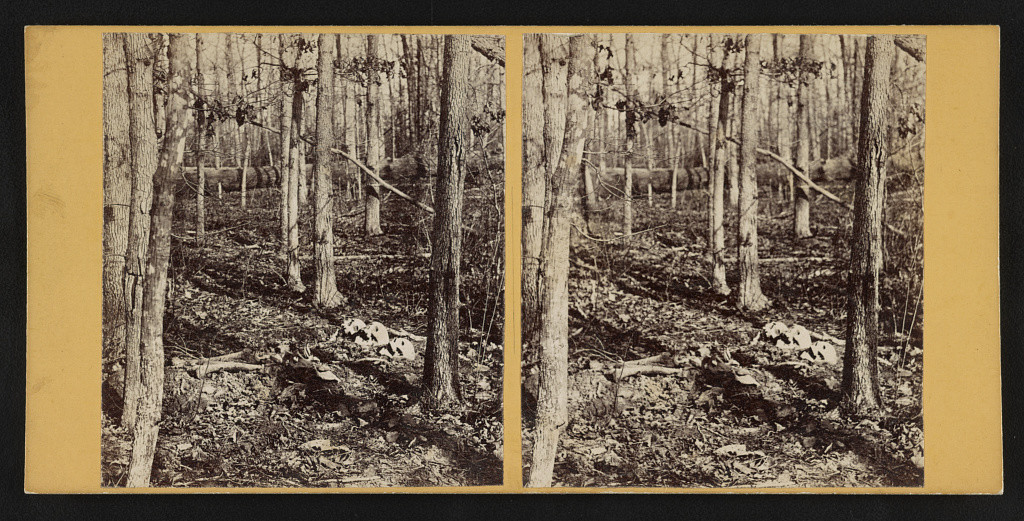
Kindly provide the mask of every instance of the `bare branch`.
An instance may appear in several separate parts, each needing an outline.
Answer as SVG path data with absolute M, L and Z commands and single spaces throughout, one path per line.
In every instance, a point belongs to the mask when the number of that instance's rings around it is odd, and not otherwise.
M 924 37 L 913 35 L 897 35 L 895 38 L 895 45 L 919 62 L 924 62 L 926 54 L 925 50 Z
M 471 47 L 489 60 L 497 63 L 503 67 L 505 66 L 504 49 L 500 38 L 496 36 L 482 35 L 474 35 L 471 39 Z

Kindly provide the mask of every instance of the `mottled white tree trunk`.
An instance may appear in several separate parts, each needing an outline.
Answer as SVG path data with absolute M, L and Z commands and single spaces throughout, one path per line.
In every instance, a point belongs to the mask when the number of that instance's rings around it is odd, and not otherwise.
M 587 119 L 585 113 L 586 103 L 582 73 L 586 65 L 585 36 L 577 35 L 569 38 L 569 49 L 567 82 L 568 104 L 563 142 L 557 168 L 550 176 L 551 201 L 546 218 L 548 222 L 545 233 L 544 246 L 546 256 L 543 271 L 542 313 L 540 339 L 541 349 L 537 417 L 531 466 L 527 487 L 546 487 L 552 484 L 553 468 L 560 435 L 568 420 L 567 402 L 568 388 L 568 292 L 570 226 L 579 179 L 578 170 L 583 153 Z
M 158 433 L 164 383 L 163 321 L 167 283 L 167 274 L 170 261 L 170 239 L 176 179 L 184 149 L 184 137 L 191 106 L 188 95 L 191 72 L 187 57 L 188 51 L 187 35 L 171 33 L 169 46 L 168 99 L 166 110 L 165 136 L 154 178 L 154 189 L 147 263 L 143 294 L 141 365 L 142 392 L 138 406 L 138 417 L 132 432 L 131 456 L 126 485 L 131 488 L 149 486 Z

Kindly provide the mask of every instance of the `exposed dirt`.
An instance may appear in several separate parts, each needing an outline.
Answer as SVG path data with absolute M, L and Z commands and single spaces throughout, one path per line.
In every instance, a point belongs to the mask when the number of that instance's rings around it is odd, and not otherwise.
M 814 333 L 844 338 L 846 277 L 849 259 L 846 243 L 853 217 L 842 208 L 817 197 L 812 205 L 812 239 L 792 240 L 792 217 L 789 202 L 764 189 L 760 198 L 760 271 L 763 290 L 773 305 L 761 313 L 738 313 L 734 298 L 712 295 L 703 258 L 706 216 L 703 191 L 687 191 L 677 212 L 670 211 L 667 194 L 656 195 L 654 209 L 639 199 L 634 203 L 638 230 L 651 230 L 621 241 L 599 242 L 576 237 L 570 283 L 570 420 L 562 438 L 555 468 L 555 486 L 787 487 L 918 486 L 923 484 L 921 393 L 922 365 L 920 289 L 921 263 L 921 211 L 919 195 L 903 192 L 889 194 L 887 221 L 908 232 L 906 238 L 887 233 L 879 367 L 885 408 L 877 419 L 842 417 L 838 408 L 843 346 L 831 341 L 839 361 L 808 360 L 799 350 L 778 346 L 757 333 L 770 321 L 799 325 Z M 615 381 L 615 364 L 668 352 L 676 356 L 679 374 L 634 376 Z M 534 413 L 535 366 L 524 361 L 524 453 L 530 453 Z M 604 212 L 593 217 L 589 234 L 610 237 L 618 230 L 618 205 L 604 201 Z M 726 214 L 728 257 L 735 257 L 735 214 Z M 830 183 L 828 188 L 850 202 L 852 184 Z M 727 264 L 729 285 L 736 288 L 735 262 Z

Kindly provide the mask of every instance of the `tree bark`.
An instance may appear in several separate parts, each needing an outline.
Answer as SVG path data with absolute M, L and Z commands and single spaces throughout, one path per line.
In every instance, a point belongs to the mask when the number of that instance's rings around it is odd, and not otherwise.
M 823 113 L 822 118 L 824 128 L 822 138 L 821 157 L 825 162 L 833 156 L 832 133 L 833 122 L 832 120 L 833 108 L 833 96 L 831 84 L 832 80 L 831 62 L 829 50 L 829 44 L 832 35 L 819 35 L 818 39 L 821 44 L 822 50 L 821 57 L 824 62 L 821 82 L 822 86 Z
M 882 224 L 886 162 L 889 156 L 888 140 L 890 101 L 890 67 L 895 55 L 894 37 L 889 34 L 868 37 L 862 102 L 854 219 L 851 252 L 851 264 L 847 310 L 846 345 L 844 356 L 841 406 L 849 413 L 860 415 L 874 413 L 882 404 L 877 367 L 879 290 L 882 259 Z
M 690 85 L 691 89 L 692 99 L 696 100 L 699 99 L 697 71 L 698 67 L 697 59 L 698 53 L 702 41 L 702 35 L 694 34 L 692 38 L 691 60 L 692 72 Z M 705 149 L 701 141 L 701 136 L 700 132 L 693 132 L 693 147 L 690 152 L 696 157 L 700 157 L 703 165 L 707 169 Z M 696 169 L 686 168 L 687 176 L 687 189 L 691 189 L 702 185 L 702 177 L 699 173 L 695 176 L 691 173 L 699 170 Z M 695 106 L 695 116 L 699 118 L 703 111 L 703 107 L 699 104 Z M 693 161 L 689 161 L 683 165 L 689 167 L 696 163 Z M 693 181 L 696 176 L 696 182 Z
M 592 168 L 587 168 L 586 164 L 581 163 L 580 170 L 584 184 L 585 214 L 589 228 L 589 223 L 597 209 L 598 199 L 594 179 L 594 173 Z M 585 73 L 587 85 L 597 80 L 597 76 L 602 71 L 603 60 L 601 59 L 604 53 L 598 50 L 599 37 L 594 34 L 589 43 L 593 48 L 592 68 Z M 597 130 L 596 122 L 599 116 L 599 112 L 594 110 L 588 110 L 587 114 L 591 140 L 590 145 L 587 149 L 593 158 L 599 145 L 600 136 Z
M 295 134 L 292 139 L 292 143 L 295 150 L 298 167 L 296 171 L 297 181 L 297 200 L 296 213 L 301 209 L 307 208 L 309 199 L 308 177 L 306 171 L 307 143 L 297 137 L 305 133 L 305 114 L 311 110 L 306 108 L 305 92 L 309 86 L 304 84 L 300 75 L 304 68 L 300 63 L 302 59 L 302 50 L 297 51 L 295 67 L 298 73 L 295 77 L 296 87 L 294 91 L 292 120 Z M 308 40 L 310 35 L 301 33 L 300 38 L 304 41 Z
M 244 211 L 247 207 L 248 201 L 248 170 L 251 162 L 252 152 L 252 142 L 253 134 L 252 125 L 239 130 L 242 133 L 245 146 L 242 157 L 240 206 Z M 238 86 L 240 97 L 244 99 L 248 98 L 244 86 L 246 74 L 246 70 L 244 56 L 244 46 L 240 53 L 239 66 L 241 70 L 239 76 L 241 79 Z M 256 85 L 256 93 L 260 92 L 260 84 L 261 80 L 257 74 Z M 260 106 L 257 101 L 256 106 Z M 257 137 L 257 146 L 259 141 Z
M 315 277 L 313 303 L 324 308 L 332 308 L 342 303 L 342 296 L 337 287 L 334 263 L 333 211 L 334 205 L 333 183 L 331 170 L 332 156 L 330 149 L 334 138 L 333 133 L 334 84 L 333 77 L 334 41 L 333 35 L 321 34 L 319 38 L 317 67 L 318 73 L 316 111 L 316 126 L 317 140 L 315 161 L 314 206 L 314 255 L 315 259 L 314 266 Z
M 746 38 L 746 50 L 742 107 L 740 161 L 739 214 L 738 237 L 737 236 L 740 281 L 739 280 L 738 303 L 740 308 L 755 311 L 763 310 L 769 303 L 767 298 L 762 294 L 759 277 L 757 243 L 758 245 L 758 192 L 756 170 L 756 153 L 759 123 L 760 73 L 760 53 L 763 35 L 749 34 Z
M 424 363 L 425 407 L 434 410 L 451 410 L 460 406 L 462 399 L 458 375 L 459 364 L 458 349 L 459 327 L 460 271 L 462 240 L 463 193 L 466 173 L 465 162 L 467 154 L 469 123 L 468 105 L 470 37 L 466 35 L 446 35 L 444 41 L 444 59 L 441 92 L 437 187 L 435 191 L 435 207 L 429 287 L 430 293 L 426 355 Z
M 104 38 L 104 77 L 103 81 L 104 127 L 104 156 L 103 265 L 103 351 L 105 360 L 120 359 L 125 353 L 125 338 L 127 333 L 125 291 L 124 287 L 130 219 L 130 205 L 132 190 L 129 119 L 128 80 L 124 40 L 124 34 L 106 34 Z
M 207 98 L 208 94 L 205 87 L 206 71 L 203 64 L 206 44 L 206 36 L 202 33 L 196 33 L 196 92 L 200 99 L 196 112 L 196 140 L 195 159 L 198 182 L 196 192 L 196 245 L 202 247 L 205 243 L 205 226 L 206 222 L 205 201 L 205 191 L 206 183 L 204 167 L 204 140 L 207 130 L 210 126 L 217 127 L 214 115 L 206 109 L 209 105 Z M 215 149 L 219 135 L 215 135 Z
M 711 163 L 706 165 L 709 172 L 708 189 L 709 196 L 713 191 L 713 181 L 715 165 L 718 117 L 720 90 L 718 94 L 714 93 L 714 83 L 709 81 L 708 86 L 708 129 L 707 160 Z M 716 74 L 723 64 L 724 54 L 721 45 L 721 36 L 716 34 L 707 35 L 709 63 L 709 74 Z
M 380 104 L 379 73 L 371 71 L 367 75 L 368 79 L 366 107 L 367 129 L 367 166 L 373 170 L 378 176 L 381 172 L 381 156 L 382 140 L 380 132 Z M 380 220 L 381 201 L 380 196 L 380 184 L 371 179 L 366 185 L 365 213 L 364 228 L 367 237 L 382 235 Z M 379 35 L 367 35 L 367 57 L 374 64 L 379 58 Z
M 160 50 L 156 45 L 157 40 L 143 33 L 129 33 L 124 35 L 128 70 L 128 81 L 132 184 L 132 189 L 125 283 L 126 320 L 127 324 L 124 405 L 121 424 L 127 429 L 133 429 L 137 415 L 137 407 L 141 391 L 141 354 L 140 349 L 144 270 L 150 230 L 153 176 L 157 166 L 158 152 L 155 124 L 151 116 L 154 110 L 153 79 L 154 48 Z
M 416 60 L 414 50 L 414 45 L 410 45 L 408 35 L 401 35 L 404 68 L 406 73 L 406 80 L 407 98 L 409 102 L 408 106 L 409 136 L 414 144 L 419 143 L 419 131 L 418 110 L 416 106 L 418 102 L 417 95 L 417 82 L 418 76 L 416 68 Z
M 153 76 L 151 80 L 155 86 L 153 94 L 154 98 L 153 103 L 154 108 L 155 130 L 158 143 L 162 140 L 164 133 L 164 125 L 166 121 L 165 111 L 166 95 L 166 79 L 168 67 L 166 45 L 166 34 L 152 34 L 155 59 L 155 63 L 152 69 Z
M 301 279 L 301 268 L 299 258 L 299 225 L 298 220 L 299 208 L 303 206 L 300 195 L 302 180 L 305 179 L 303 145 L 301 134 L 303 123 L 303 96 L 298 71 L 298 61 L 299 51 L 296 49 L 296 59 L 294 66 L 292 96 L 292 118 L 290 130 L 291 134 L 289 154 L 288 181 L 288 241 L 286 261 L 287 265 L 287 279 L 289 288 L 298 293 L 304 292 L 306 288 Z
M 586 101 L 582 73 L 586 66 L 585 36 L 577 35 L 569 38 L 567 86 L 568 100 L 564 138 L 557 169 L 551 173 L 551 202 L 547 215 L 548 224 L 544 240 L 545 261 L 543 269 L 543 287 L 540 341 L 541 352 L 537 415 L 532 461 L 527 487 L 547 487 L 552 485 L 553 469 L 559 438 L 568 420 L 567 402 L 568 388 L 568 293 L 570 227 L 574 200 L 579 180 L 577 173 L 582 158 L 586 129 Z
M 546 216 L 551 204 L 551 181 L 553 173 L 556 170 L 564 141 L 567 104 L 566 92 L 567 58 L 564 38 L 554 35 L 542 34 L 540 47 L 544 120 L 543 124 L 544 146 L 543 156 L 546 181 L 545 187 L 544 210 Z M 542 232 L 546 237 L 550 222 L 545 218 Z M 542 248 L 541 260 L 546 261 L 546 251 Z M 543 277 L 539 283 L 540 292 L 543 292 Z M 541 302 L 539 312 L 543 313 L 543 302 Z
M 924 62 L 926 57 L 924 41 L 923 37 L 912 35 L 897 35 L 895 38 L 895 45 L 919 62 Z
M 677 207 L 678 173 L 677 167 L 678 163 L 675 156 L 675 137 L 674 126 L 667 128 L 668 134 L 666 141 L 666 165 L 671 171 L 671 201 L 670 206 L 674 211 Z M 673 85 L 669 78 L 673 63 L 677 63 L 677 61 L 671 60 L 670 53 L 671 43 L 669 34 L 663 34 L 661 40 L 662 89 L 663 89 L 662 95 L 667 98 Z M 681 67 L 679 73 L 681 76 Z
M 490 61 L 504 67 L 505 63 L 503 42 L 497 37 L 489 35 L 472 35 L 472 48 Z
M 811 141 L 810 124 L 810 106 L 811 88 L 807 83 L 812 80 L 804 73 L 800 73 L 797 90 L 798 103 L 797 108 L 797 138 L 796 165 L 803 173 L 809 173 Z M 806 238 L 812 236 L 809 225 L 810 217 L 810 190 L 806 182 L 798 181 L 794 191 L 794 235 L 798 238 Z M 804 61 L 812 60 L 813 35 L 800 35 L 799 57 Z
M 226 84 L 223 88 L 225 91 L 225 103 L 227 107 L 234 107 L 240 93 L 238 90 L 238 76 L 234 58 L 235 58 L 236 49 L 235 34 L 228 33 L 224 35 L 225 41 L 225 68 Z M 230 141 L 232 145 L 231 158 L 235 167 L 241 167 L 242 156 L 241 137 L 242 129 L 233 118 L 228 124 L 231 131 Z
M 625 177 L 624 184 L 623 231 L 624 236 L 632 235 L 633 223 L 633 195 L 632 191 L 633 185 L 632 157 L 636 133 L 636 114 L 632 105 L 636 103 L 638 95 L 635 83 L 636 54 L 634 34 L 628 33 L 625 37 L 625 62 L 624 77 L 626 96 L 625 151 L 623 160 Z
M 776 118 L 778 155 L 793 163 L 792 150 L 791 101 L 792 95 L 791 90 L 785 82 L 779 81 L 777 85 L 777 107 Z M 780 169 L 780 176 L 784 176 L 784 183 L 787 190 L 786 194 L 790 201 L 794 203 L 794 179 L 784 169 Z M 775 58 L 778 62 L 784 58 L 783 49 L 783 35 L 777 33 L 774 37 Z
M 736 86 L 732 83 L 730 91 L 728 110 L 726 117 L 727 125 L 726 139 L 727 138 L 725 151 L 727 160 L 725 167 L 728 186 L 727 195 L 730 208 L 734 209 L 738 208 L 739 202 L 738 196 L 739 170 L 738 151 L 729 143 L 728 138 L 735 136 L 735 129 L 737 122 L 738 105 L 735 93 Z M 732 72 L 738 68 L 739 58 L 739 51 L 729 54 L 726 60 L 725 73 L 731 78 Z M 735 34 L 732 38 L 739 38 Z
M 278 56 L 282 65 L 279 70 L 279 82 L 281 91 L 279 100 L 280 128 L 280 166 L 281 170 L 280 213 L 280 255 L 286 259 L 289 247 L 289 182 L 291 138 L 292 104 L 292 92 L 294 84 L 292 80 L 292 70 L 295 61 L 294 36 L 279 34 L 278 39 Z
M 531 354 L 536 346 L 536 335 L 539 318 L 539 273 L 542 257 L 543 223 L 545 200 L 545 163 L 544 152 L 545 146 L 544 131 L 545 109 L 543 102 L 541 36 L 537 34 L 527 34 L 524 43 L 523 112 L 523 141 L 522 244 L 522 340 L 530 349 Z
M 149 485 L 156 446 L 164 383 L 163 320 L 170 252 L 170 239 L 174 198 L 174 177 L 181 163 L 186 125 L 189 117 L 188 84 L 191 73 L 187 57 L 188 50 L 187 35 L 171 33 L 169 49 L 168 94 L 166 132 L 154 179 L 151 232 L 149 239 L 146 275 L 143 292 L 141 381 L 143 392 L 138 405 L 138 418 L 134 427 L 127 481 L 127 487 L 144 487 Z
M 711 200 L 709 205 L 707 257 L 709 261 L 712 289 L 716 293 L 727 296 L 731 291 L 726 282 L 725 264 L 723 258 L 725 247 L 724 234 L 725 181 L 728 114 L 734 85 L 728 74 L 727 61 L 725 57 L 724 42 L 719 45 L 713 52 L 712 70 L 719 76 L 720 93 L 718 97 L 717 122 L 714 126 L 714 155 L 711 185 Z

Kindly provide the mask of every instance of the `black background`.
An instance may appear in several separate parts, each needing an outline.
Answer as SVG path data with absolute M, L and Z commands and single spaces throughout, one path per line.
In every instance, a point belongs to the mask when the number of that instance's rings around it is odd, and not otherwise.
M 0 123 L 0 207 L 2 211 L 0 289 L 0 398 L 4 411 L 0 442 L 0 519 L 220 519 L 421 519 L 427 517 L 491 521 L 498 518 L 611 519 L 630 521 L 637 519 L 834 519 L 1024 519 L 1024 500 L 1021 496 L 1020 466 L 1022 371 L 1020 269 L 1024 247 L 1024 219 L 1021 214 L 1022 191 L 1020 78 L 1020 6 L 1014 2 L 921 1 L 877 0 L 858 2 L 798 1 L 785 3 L 725 0 L 640 2 L 537 0 L 522 2 L 464 1 L 402 3 L 391 0 L 318 2 L 284 0 L 229 3 L 212 1 L 75 3 L 25 0 L 0 7 L 0 57 Z M 279 495 L 40 496 L 24 494 L 25 312 L 25 171 L 24 25 L 114 25 L 784 25 L 992 24 L 1001 26 L 1001 133 L 1000 183 L 1003 407 L 1005 493 L 1001 496 L 852 496 L 616 494 L 612 495 Z

